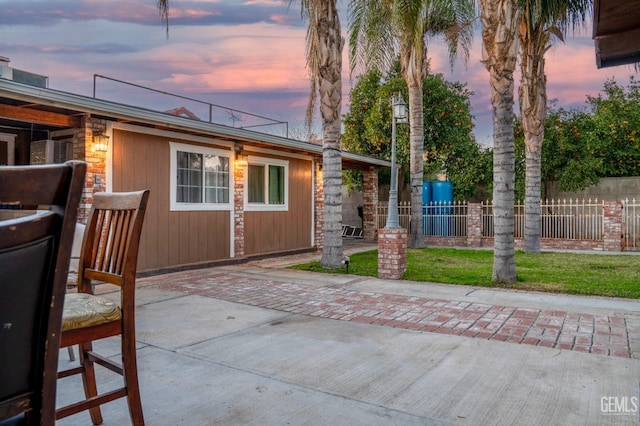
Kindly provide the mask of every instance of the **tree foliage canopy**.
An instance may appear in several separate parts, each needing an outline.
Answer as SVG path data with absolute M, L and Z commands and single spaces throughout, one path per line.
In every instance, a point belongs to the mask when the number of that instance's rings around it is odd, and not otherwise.
M 596 96 L 588 96 L 584 107 L 569 109 L 557 107 L 555 101 L 551 102 L 545 127 L 545 140 L 542 150 L 542 178 L 544 182 L 557 181 L 561 191 L 577 191 L 598 183 L 599 177 L 617 177 L 640 176 L 640 84 L 632 75 L 629 85 L 624 88 L 613 79 L 605 82 L 603 90 Z M 518 170 L 518 164 L 524 161 L 524 138 L 520 119 L 517 120 L 515 133 L 517 162 L 516 197 L 522 194 L 523 171 Z
M 463 83 L 448 82 L 439 74 L 429 74 L 423 83 L 424 127 L 424 160 L 425 177 L 432 178 L 438 173 L 445 173 L 454 184 L 455 196 L 458 200 L 472 196 L 475 192 L 477 183 L 491 178 L 487 155 L 476 143 L 472 133 L 473 125 L 469 98 L 472 94 Z M 343 147 L 348 150 L 371 155 L 386 159 L 391 159 L 391 130 L 392 124 L 391 95 L 399 92 L 405 100 L 407 96 L 406 84 L 396 67 L 395 71 L 383 77 L 378 71 L 372 70 L 361 76 L 351 92 L 350 99 L 350 110 L 344 117 L 344 133 L 342 137 Z M 405 125 L 398 125 L 396 142 L 397 146 L 397 160 L 403 169 L 409 168 L 409 128 Z

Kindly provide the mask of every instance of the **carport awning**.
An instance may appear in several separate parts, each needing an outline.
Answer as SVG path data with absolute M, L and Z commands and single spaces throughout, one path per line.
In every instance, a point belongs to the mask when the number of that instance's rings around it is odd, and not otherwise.
M 640 62 L 640 0 L 594 0 L 593 36 L 595 43 L 596 62 L 598 68 L 629 64 Z

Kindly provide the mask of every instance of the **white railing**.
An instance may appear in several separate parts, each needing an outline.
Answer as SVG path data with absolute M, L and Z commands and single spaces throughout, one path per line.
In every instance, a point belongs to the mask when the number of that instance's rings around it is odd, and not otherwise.
M 463 237 L 467 236 L 467 204 L 460 202 L 449 203 L 437 202 L 423 207 L 423 235 L 434 236 L 442 236 Z M 400 226 L 410 231 L 411 211 L 411 202 L 398 202 L 398 213 Z M 388 203 L 380 203 L 377 207 L 377 228 L 385 228 L 388 211 Z
M 467 237 L 467 204 L 459 202 L 433 202 L 426 206 L 423 206 L 423 234 L 429 236 Z
M 398 213 L 399 223 L 401 227 L 406 229 L 410 229 L 411 206 L 411 202 L 398 202 Z M 388 214 L 388 203 L 379 203 L 377 207 L 377 229 L 386 227 L 387 216 Z
M 546 200 L 541 203 L 541 238 L 580 240 L 603 240 L 604 202 L 596 200 L 578 200 Z M 483 237 L 493 237 L 493 206 L 490 202 L 482 203 L 482 211 Z M 525 209 L 523 204 L 516 204 L 514 208 L 515 238 L 525 238 Z
M 605 201 L 566 199 L 564 200 L 549 200 L 541 202 L 541 238 L 549 240 L 568 240 L 578 242 L 605 243 Z M 423 230 L 425 236 L 462 237 L 478 236 L 482 238 L 493 237 L 493 206 L 490 202 L 471 204 L 457 202 L 450 204 L 433 204 L 429 206 L 423 206 Z M 607 230 L 609 240 L 621 239 L 622 250 L 631 251 L 640 251 L 640 199 L 627 199 L 613 204 L 622 205 L 621 227 L 622 235 L 614 228 Z M 517 204 L 514 209 L 515 229 L 515 238 L 524 239 L 526 218 L 523 204 Z M 410 231 L 411 202 L 400 202 L 398 208 L 400 225 Z M 383 228 L 386 224 L 388 207 L 386 203 L 380 203 L 377 207 L 377 228 Z M 468 229 L 469 210 L 482 217 L 474 220 L 481 220 L 481 234 L 477 223 L 471 223 L 472 229 Z
M 629 251 L 640 251 L 640 201 L 634 198 L 630 201 L 628 198 L 623 201 L 623 249 Z
M 596 200 L 570 200 L 546 200 L 541 203 L 541 238 L 552 239 L 581 240 L 603 241 L 604 202 Z M 446 203 L 438 203 L 423 207 L 423 233 L 427 236 L 467 237 L 467 220 L 468 204 L 463 202 Z M 625 228 L 630 236 L 626 239 L 637 240 L 640 249 L 640 201 L 627 201 L 628 208 L 624 209 L 629 216 Z M 493 205 L 489 202 L 481 203 L 482 217 L 482 237 L 493 237 Z M 515 238 L 525 238 L 525 212 L 523 204 L 517 204 L 514 211 L 515 227 Z M 398 209 L 400 226 L 410 230 L 411 202 L 399 202 Z M 383 228 L 386 224 L 388 207 L 387 203 L 379 203 L 377 210 L 377 228 Z

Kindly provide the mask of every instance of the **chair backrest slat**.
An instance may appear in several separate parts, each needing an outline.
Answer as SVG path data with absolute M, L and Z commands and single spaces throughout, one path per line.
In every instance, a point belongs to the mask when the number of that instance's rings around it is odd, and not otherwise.
M 85 228 L 85 233 L 83 246 L 86 250 L 86 254 L 82 255 L 85 259 L 86 267 L 96 269 L 98 265 L 99 253 L 102 249 L 98 243 L 100 239 L 99 230 L 103 229 L 104 226 L 105 216 L 101 211 L 96 211 L 90 218 L 89 222 Z
M 98 262 L 96 266 L 98 270 L 109 271 L 109 259 L 110 245 L 113 244 L 113 214 L 107 211 L 102 211 L 105 219 L 105 228 L 101 229 L 96 233 L 97 237 L 103 238 L 101 245 L 100 253 L 100 257 Z
M 121 268 L 123 263 L 124 252 L 127 242 L 127 230 L 128 226 L 127 219 L 127 211 L 118 211 L 113 213 L 116 217 L 116 225 L 114 228 L 114 234 L 116 235 L 112 249 L 112 261 L 111 268 L 114 273 L 119 275 L 123 272 Z

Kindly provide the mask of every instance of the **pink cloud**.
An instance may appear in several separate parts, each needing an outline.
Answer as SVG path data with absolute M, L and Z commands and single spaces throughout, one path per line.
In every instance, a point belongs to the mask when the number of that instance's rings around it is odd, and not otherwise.
M 243 3 L 243 4 L 248 5 L 262 5 L 278 7 L 288 4 L 284 1 L 280 0 L 248 0 Z
M 304 32 L 297 29 L 283 28 L 272 24 L 262 23 L 253 25 L 201 28 L 197 38 L 192 36 L 192 32 L 178 28 L 166 45 L 136 55 L 137 64 L 146 63 L 163 73 L 162 83 L 171 87 L 179 93 L 186 92 L 193 93 L 211 91 L 272 91 L 296 89 L 308 87 L 308 82 L 304 52 Z
M 291 24 L 294 18 L 293 16 L 289 14 L 283 15 L 285 14 L 275 14 L 270 16 L 271 21 L 272 21 L 277 24 L 283 25 L 287 25 Z M 296 17 L 295 18 L 297 20 L 300 18 Z

